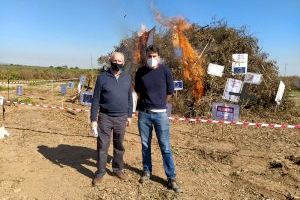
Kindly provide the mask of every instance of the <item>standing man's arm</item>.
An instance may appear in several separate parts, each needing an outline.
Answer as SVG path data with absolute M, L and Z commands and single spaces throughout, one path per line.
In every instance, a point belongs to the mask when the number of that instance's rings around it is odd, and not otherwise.
M 172 76 L 171 72 L 169 68 L 166 68 L 166 75 L 167 91 L 167 97 L 166 102 L 168 103 L 170 100 L 174 92 L 174 85 Z
M 92 128 L 93 128 L 97 127 L 97 121 L 99 110 L 99 106 L 101 90 L 100 77 L 101 76 L 98 76 L 95 86 L 93 96 L 91 107 L 91 117 L 90 115 L 91 124 Z
M 135 88 L 134 88 L 137 94 L 140 94 L 141 90 L 141 84 L 140 77 L 139 73 L 140 75 L 139 69 L 136 73 L 135 78 Z
M 132 89 L 131 85 L 128 92 L 128 113 L 127 122 L 127 126 L 130 126 L 132 122 L 132 118 L 133 106 Z M 131 84 L 131 77 L 130 79 L 130 86 Z

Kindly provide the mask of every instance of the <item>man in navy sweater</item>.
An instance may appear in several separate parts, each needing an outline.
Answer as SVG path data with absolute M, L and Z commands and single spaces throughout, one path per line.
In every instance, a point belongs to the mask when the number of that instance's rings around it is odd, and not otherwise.
M 110 143 L 111 134 L 113 133 L 113 148 L 114 146 L 112 165 L 113 171 L 117 177 L 123 180 L 127 179 L 127 175 L 123 172 L 124 164 L 123 160 L 124 150 L 123 143 L 126 125 L 130 126 L 132 117 L 132 101 L 131 78 L 129 75 L 124 72 L 124 55 L 119 52 L 114 52 L 110 57 L 111 67 L 106 71 L 101 73 L 98 77 L 96 81 L 91 108 L 91 125 L 93 129 L 97 128 L 98 132 L 97 143 L 97 170 L 95 174 L 95 177 L 92 182 L 94 186 L 100 184 L 106 172 L 106 168 L 107 156 Z
M 140 183 L 143 183 L 149 180 L 152 172 L 151 151 L 152 130 L 155 129 L 156 134 L 162 155 L 163 159 L 163 164 L 168 183 L 168 187 L 172 189 L 176 192 L 180 192 L 181 191 L 176 181 L 176 176 L 174 162 L 171 149 L 170 141 L 169 120 L 167 114 L 167 110 L 166 103 L 173 93 L 174 89 L 172 76 L 169 68 L 163 64 L 159 63 L 159 49 L 154 46 L 150 46 L 146 49 L 147 61 L 147 65 L 140 68 L 137 70 L 135 78 L 135 91 L 139 94 L 138 111 L 138 126 L 142 144 L 143 173 L 140 179 Z

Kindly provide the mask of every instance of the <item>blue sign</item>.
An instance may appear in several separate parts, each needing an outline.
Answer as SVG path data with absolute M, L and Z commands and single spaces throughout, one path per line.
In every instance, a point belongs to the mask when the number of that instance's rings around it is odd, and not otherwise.
M 235 121 L 235 122 L 239 120 L 239 105 L 232 104 L 218 103 L 213 103 L 212 112 L 214 121 L 215 120 L 220 120 L 231 121 Z
M 84 105 L 91 106 L 93 95 L 93 93 L 88 91 L 84 91 L 86 92 L 82 92 L 80 95 L 80 101 L 82 105 Z
M 234 70 L 234 74 L 245 74 L 246 72 L 246 67 L 234 67 L 233 70 Z
M 16 92 L 17 96 L 22 96 L 23 94 L 23 89 L 21 85 L 18 85 L 16 88 Z
M 73 81 L 69 81 L 68 83 L 68 87 L 72 89 L 74 88 L 75 84 Z
M 179 81 L 173 81 L 174 85 L 174 90 L 183 90 L 183 81 L 181 80 Z
M 62 96 L 66 95 L 67 91 L 67 85 L 66 84 L 62 84 L 61 86 L 60 84 L 60 89 L 61 95 L 64 95 Z

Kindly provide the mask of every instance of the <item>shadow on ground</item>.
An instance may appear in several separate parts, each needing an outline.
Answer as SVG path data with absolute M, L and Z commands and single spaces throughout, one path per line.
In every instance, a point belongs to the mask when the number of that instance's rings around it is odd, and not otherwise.
M 38 152 L 42 154 L 42 155 L 53 163 L 61 167 L 67 166 L 71 167 L 75 169 L 80 173 L 92 179 L 94 176 L 94 172 L 84 166 L 86 165 L 95 167 L 96 171 L 96 158 L 97 154 L 96 149 L 89 148 L 80 146 L 74 146 L 63 144 L 61 144 L 56 147 L 50 147 L 43 145 L 38 146 Z M 126 163 L 124 168 L 132 172 L 140 175 L 143 171 Z M 166 181 L 160 177 L 153 175 L 151 178 L 152 181 L 159 183 L 166 186 Z M 109 155 L 107 161 L 109 164 L 112 160 L 112 156 Z M 108 170 L 107 168 L 108 175 L 114 175 Z

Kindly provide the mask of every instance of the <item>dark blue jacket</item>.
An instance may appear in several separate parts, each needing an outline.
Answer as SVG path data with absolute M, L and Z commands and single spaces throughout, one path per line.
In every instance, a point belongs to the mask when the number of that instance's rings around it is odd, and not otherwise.
M 165 64 L 160 64 L 157 69 L 152 69 L 145 66 L 139 68 L 136 73 L 135 80 L 135 88 L 136 92 L 140 94 L 138 101 L 138 105 L 137 110 L 152 109 L 166 109 L 166 105 L 167 95 L 173 94 L 174 88 L 172 76 L 169 68 Z
M 132 116 L 132 110 L 133 110 L 132 106 L 133 104 L 132 100 L 131 77 L 125 73 L 121 73 L 118 79 L 114 76 L 112 69 L 108 69 L 110 70 L 101 73 L 97 78 L 94 91 L 91 108 L 91 121 L 97 121 L 99 112 L 104 113 L 110 116 L 114 117 L 127 115 L 130 119 Z

